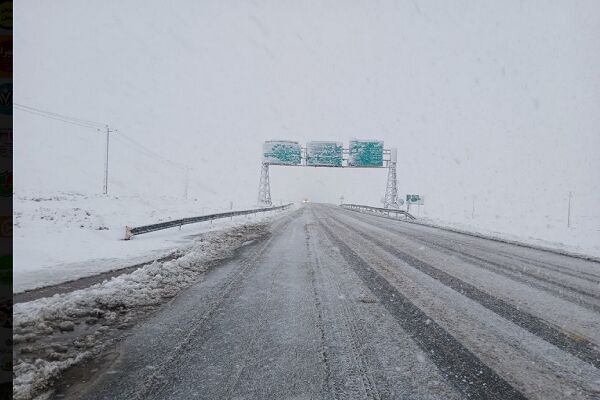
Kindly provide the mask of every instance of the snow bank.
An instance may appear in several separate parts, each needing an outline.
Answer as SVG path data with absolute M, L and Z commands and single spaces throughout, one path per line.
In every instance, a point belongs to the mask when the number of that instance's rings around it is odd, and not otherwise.
M 266 224 L 250 224 L 215 232 L 209 232 L 200 236 L 187 254 L 175 260 L 162 263 L 156 261 L 129 274 L 122 275 L 85 289 L 14 305 L 14 399 L 29 399 L 50 387 L 55 380 L 68 368 L 93 356 L 123 335 L 122 330 L 199 279 L 210 263 L 232 255 L 233 251 L 249 241 L 257 239 L 267 232 Z

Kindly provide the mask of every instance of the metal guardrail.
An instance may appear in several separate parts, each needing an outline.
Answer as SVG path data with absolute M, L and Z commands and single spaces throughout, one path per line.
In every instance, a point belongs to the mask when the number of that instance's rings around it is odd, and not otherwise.
M 251 209 L 249 210 L 233 211 L 200 216 L 181 219 L 154 224 L 136 227 L 132 227 L 126 226 L 125 240 L 130 240 L 133 236 L 155 231 L 176 227 L 180 227 L 183 225 L 207 221 L 224 218 L 263 212 L 273 211 L 288 208 L 292 203 L 275 207 Z
M 412 215 L 406 211 L 397 209 L 383 208 L 369 206 L 365 205 L 347 204 L 341 204 L 340 207 L 356 211 L 365 211 L 376 214 L 382 214 L 390 216 L 390 214 L 396 214 L 396 218 L 397 216 L 402 215 L 407 219 L 415 220 L 416 218 Z

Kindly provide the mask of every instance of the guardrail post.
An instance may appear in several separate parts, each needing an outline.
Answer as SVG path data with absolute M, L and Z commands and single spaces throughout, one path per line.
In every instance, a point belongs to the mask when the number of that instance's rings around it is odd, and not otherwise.
M 129 240 L 134 236 L 132 232 L 131 231 L 132 228 L 128 226 L 125 226 L 125 240 Z

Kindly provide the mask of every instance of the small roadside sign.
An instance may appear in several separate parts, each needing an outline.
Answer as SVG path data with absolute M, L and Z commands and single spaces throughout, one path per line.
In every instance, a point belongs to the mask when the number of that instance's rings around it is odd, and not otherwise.
M 424 197 L 420 195 L 414 194 L 407 194 L 406 197 L 406 203 L 409 205 L 424 205 Z

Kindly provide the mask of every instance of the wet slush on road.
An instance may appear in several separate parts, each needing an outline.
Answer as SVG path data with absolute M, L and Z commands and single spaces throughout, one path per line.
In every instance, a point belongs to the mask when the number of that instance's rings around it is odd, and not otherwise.
M 271 222 L 269 237 L 245 247 L 237 256 L 214 269 L 140 325 L 118 346 L 111 361 L 104 364 L 88 381 L 56 392 L 53 398 L 106 399 L 571 399 L 600 399 L 600 267 L 595 262 L 364 214 L 328 205 L 308 204 Z

